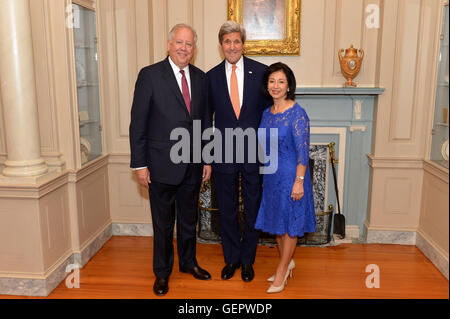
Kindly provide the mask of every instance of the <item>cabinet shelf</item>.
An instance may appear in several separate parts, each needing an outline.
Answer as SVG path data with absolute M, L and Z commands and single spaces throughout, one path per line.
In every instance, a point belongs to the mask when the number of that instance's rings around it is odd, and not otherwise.
M 82 120 L 84 121 L 79 121 L 79 126 L 82 127 L 89 124 L 97 124 L 101 122 L 97 120 Z
M 98 87 L 98 83 L 78 83 L 77 86 L 77 88 L 92 87 Z
M 75 48 L 78 49 L 96 49 L 95 47 L 86 45 L 76 45 Z

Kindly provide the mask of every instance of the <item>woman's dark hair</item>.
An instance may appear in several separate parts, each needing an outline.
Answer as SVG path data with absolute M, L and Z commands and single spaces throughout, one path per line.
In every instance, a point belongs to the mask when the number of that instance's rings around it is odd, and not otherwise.
M 278 62 L 269 66 L 266 70 L 263 77 L 263 85 L 262 89 L 265 96 L 271 99 L 271 95 L 268 91 L 268 80 L 271 74 L 278 71 L 283 71 L 286 76 L 288 83 L 288 90 L 287 94 L 286 99 L 295 100 L 296 79 L 293 72 L 285 63 Z

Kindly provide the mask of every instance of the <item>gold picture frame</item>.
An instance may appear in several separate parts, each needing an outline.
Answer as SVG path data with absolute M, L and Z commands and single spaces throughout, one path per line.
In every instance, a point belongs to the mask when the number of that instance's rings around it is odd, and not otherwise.
M 247 34 L 247 38 L 244 49 L 244 54 L 249 55 L 261 55 L 265 56 L 288 55 L 300 55 L 300 40 L 301 0 L 227 0 L 228 19 L 239 23 L 245 27 Z

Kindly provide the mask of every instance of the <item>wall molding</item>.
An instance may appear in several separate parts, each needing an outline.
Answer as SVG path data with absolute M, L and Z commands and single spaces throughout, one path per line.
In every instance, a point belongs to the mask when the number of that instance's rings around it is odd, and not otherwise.
M 367 154 L 369 166 L 373 168 L 397 169 L 423 169 L 423 159 L 415 158 L 388 157 L 376 157 L 372 154 Z
M 448 184 L 449 184 L 449 170 L 433 162 L 428 160 L 424 160 L 423 162 L 423 166 L 424 170 L 425 171 L 436 177 L 440 179 L 444 182 Z
M 75 183 L 81 180 L 95 172 L 103 167 L 108 165 L 108 161 L 109 155 L 105 154 L 89 162 L 83 167 L 82 168 L 75 171 L 69 171 L 69 182 L 74 183 Z
M 48 178 L 42 182 L 38 184 L 10 184 L 0 185 L 0 198 L 30 199 L 38 199 L 55 190 L 59 188 L 68 182 L 68 178 L 69 172 L 66 171 L 62 173 L 56 172 L 49 174 Z
M 76 171 L 52 172 L 48 173 L 47 176 L 42 177 L 41 182 L 36 184 L 16 183 L 18 184 L 8 184 L 0 185 L 0 198 L 38 199 L 67 183 L 76 183 L 101 168 L 108 165 L 108 155 L 104 155 L 94 160 L 84 167 Z

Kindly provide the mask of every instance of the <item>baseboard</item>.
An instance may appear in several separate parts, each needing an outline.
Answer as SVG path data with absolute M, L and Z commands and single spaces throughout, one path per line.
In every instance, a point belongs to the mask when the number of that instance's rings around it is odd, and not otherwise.
M 112 226 L 111 221 L 105 225 L 103 229 L 99 231 L 91 241 L 84 247 L 80 253 L 74 253 L 74 262 L 84 267 L 85 265 L 100 249 L 112 236 Z
M 448 255 L 444 252 L 426 235 L 419 230 L 417 233 L 416 245 L 421 252 L 430 260 L 441 273 L 445 276 L 448 281 L 449 279 L 449 262 Z
M 112 226 L 112 235 L 115 236 L 153 236 L 153 225 L 148 223 L 113 223 Z
M 416 245 L 416 231 L 407 229 L 389 229 L 378 227 L 369 226 L 366 221 L 366 223 L 364 223 L 363 234 L 364 241 L 367 243 L 395 244 L 410 245 Z
M 74 255 L 72 254 L 65 260 L 52 272 L 44 279 L 25 278 L 9 277 L 4 277 L 0 278 L 0 294 L 7 295 L 36 296 L 46 297 L 55 289 L 68 274 L 66 271 L 67 266 L 74 263 Z

